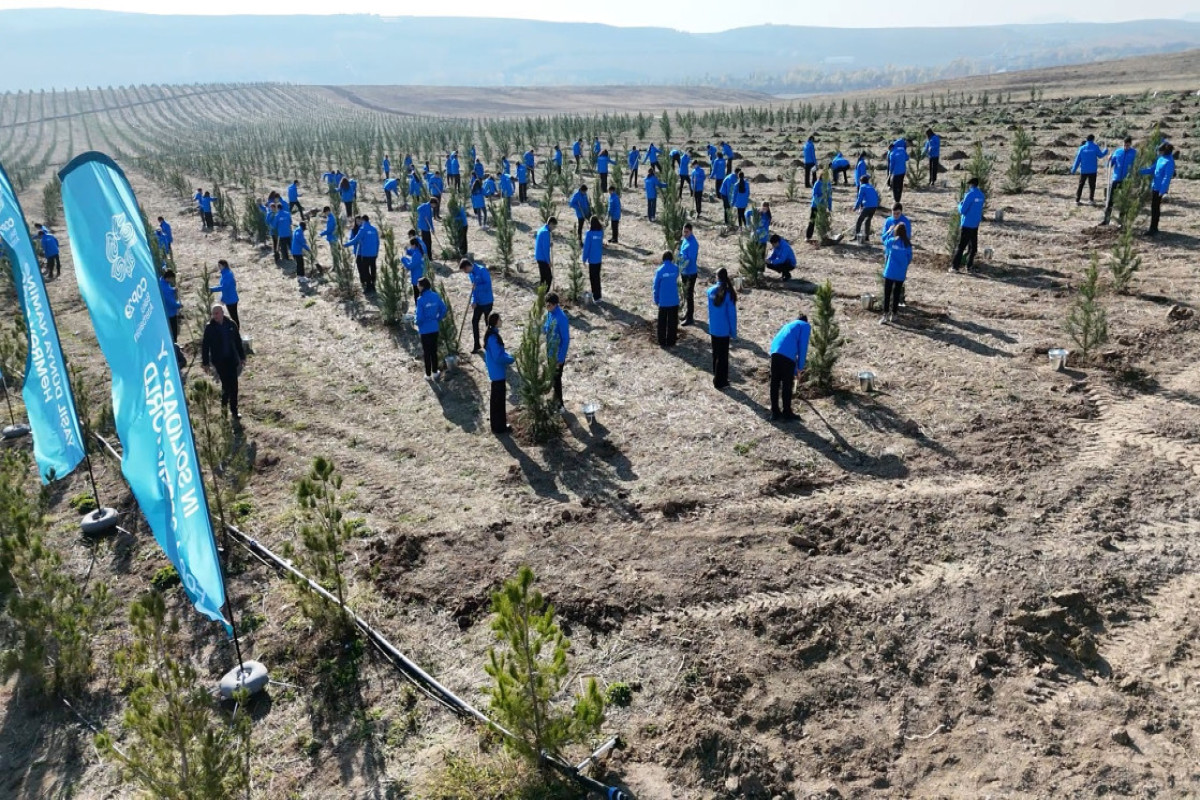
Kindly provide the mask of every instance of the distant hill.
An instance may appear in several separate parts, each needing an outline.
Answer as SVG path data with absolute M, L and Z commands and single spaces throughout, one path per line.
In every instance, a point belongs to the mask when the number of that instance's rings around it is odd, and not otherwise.
M 545 85 L 697 84 L 782 93 L 826 91 L 896 85 L 973 74 L 1093 61 L 1200 47 L 1200 22 L 1156 20 L 1110 24 L 1071 23 L 953 28 L 857 29 L 757 26 L 710 34 L 692 34 L 666 29 L 495 19 L 345 15 L 323 16 L 169 16 L 58 9 L 0 10 L 0 90 L 166 83 L 267 81 L 332 85 L 540 86 Z

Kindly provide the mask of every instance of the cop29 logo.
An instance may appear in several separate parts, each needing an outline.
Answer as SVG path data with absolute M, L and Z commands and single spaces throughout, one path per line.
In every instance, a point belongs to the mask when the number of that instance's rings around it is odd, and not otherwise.
M 112 216 L 112 228 L 106 235 L 105 249 L 107 258 L 111 266 L 111 274 L 113 279 L 119 282 L 123 282 L 133 274 L 135 266 L 135 260 L 132 248 L 136 242 L 136 230 L 127 218 L 126 213 L 119 213 Z

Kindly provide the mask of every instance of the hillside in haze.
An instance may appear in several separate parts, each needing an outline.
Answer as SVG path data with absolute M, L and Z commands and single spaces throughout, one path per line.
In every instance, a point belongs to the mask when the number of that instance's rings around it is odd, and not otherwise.
M 352 15 L 326 16 L 162 16 L 93 11 L 31 10 L 0 11 L 4 45 L 0 50 L 0 90 L 162 83 L 271 81 L 310 84 L 493 86 L 500 85 L 701 84 L 775 92 L 812 92 L 884 86 L 999 71 L 1084 62 L 1200 47 L 1200 23 L 1170 20 L 1109 24 L 1058 24 L 951 28 L 851 29 L 757 26 L 710 34 L 693 34 L 661 28 L 620 28 L 603 25 L 510 20 Z

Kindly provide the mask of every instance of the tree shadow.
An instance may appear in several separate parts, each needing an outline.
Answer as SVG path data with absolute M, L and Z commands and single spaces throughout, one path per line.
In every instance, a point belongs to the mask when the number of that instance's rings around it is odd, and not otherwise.
M 530 458 L 511 436 L 500 437 L 500 442 L 505 449 L 517 462 L 526 481 L 538 496 L 564 503 L 569 501 L 569 497 L 559 489 L 555 475 L 541 467 L 537 462 Z
M 900 416 L 890 407 L 878 401 L 882 393 L 866 395 L 848 391 L 836 391 L 833 396 L 833 401 L 836 406 L 851 413 L 868 428 L 877 431 L 899 434 L 913 441 L 922 447 L 930 449 L 943 456 L 956 457 L 940 443 L 927 437 L 914 420 Z
M 464 372 L 468 356 L 460 355 L 459 367 L 442 374 L 446 375 L 439 387 L 435 387 L 435 393 L 445 418 L 462 429 L 466 433 L 474 433 L 478 428 L 479 416 L 481 408 L 481 394 L 475 380 Z
M 91 759 L 82 742 L 91 735 L 75 726 L 76 719 L 63 709 L 29 688 L 23 680 L 18 680 L 14 693 L 5 705 L 5 714 L 0 726 L 0 794 L 14 800 L 41 800 L 48 797 L 74 797 L 83 787 L 79 784 Z
M 998 329 L 988 327 L 977 323 L 954 318 L 947 315 L 941 318 L 941 322 L 952 327 L 962 330 L 968 333 L 990 336 L 1003 342 L 1009 344 L 1015 344 L 1019 340 L 1015 337 Z
M 900 331 L 918 334 L 940 343 L 955 346 L 984 357 L 994 357 L 1013 358 L 1012 354 L 993 347 L 960 334 L 938 328 L 936 320 L 932 325 L 927 326 L 918 322 L 914 323 L 913 318 L 900 317 L 893 323 L 893 327 Z

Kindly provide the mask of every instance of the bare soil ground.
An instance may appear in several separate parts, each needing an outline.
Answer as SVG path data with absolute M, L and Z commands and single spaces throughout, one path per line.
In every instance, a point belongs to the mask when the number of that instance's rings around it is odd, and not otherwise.
M 307 298 L 267 253 L 221 233 L 205 237 L 179 199 L 134 173 L 140 203 L 177 221 L 177 258 L 191 311 L 198 265 L 229 257 L 239 277 L 242 322 L 256 349 L 243 378 L 243 415 L 257 458 L 247 530 L 274 549 L 294 537 L 292 487 L 316 453 L 332 457 L 354 490 L 365 533 L 352 545 L 353 603 L 404 651 L 464 696 L 482 703 L 489 592 L 522 564 L 531 564 L 573 635 L 573 683 L 589 675 L 636 686 L 631 707 L 611 710 L 606 728 L 627 738 L 608 775 L 641 798 L 962 797 L 1186 797 L 1200 794 L 1200 735 L 1196 484 L 1200 479 L 1200 322 L 1190 313 L 1200 298 L 1195 262 L 1200 196 L 1195 180 L 1177 179 L 1164 206 L 1163 237 L 1138 243 L 1145 262 L 1129 296 L 1105 295 L 1112 340 L 1094 360 L 1051 371 L 1045 348 L 1067 344 L 1062 323 L 1091 251 L 1109 251 L 1114 232 L 1097 228 L 1100 206 L 1074 205 L 1074 178 L 1040 171 L 1066 166 L 1043 158 L 1027 195 L 990 197 L 977 274 L 946 274 L 943 238 L 955 195 L 947 187 L 905 192 L 918 250 L 899 323 L 886 327 L 858 305 L 861 292 L 878 293 L 879 246 L 804 247 L 808 202 L 784 202 L 781 181 L 807 130 L 723 131 L 745 158 L 755 201 L 772 200 L 778 229 L 797 245 L 804 281 L 833 280 L 845 343 L 832 396 L 803 395 L 799 424 L 769 421 L 767 348 L 778 327 L 812 305 L 801 281 L 743 292 L 730 390 L 712 389 L 704 309 L 671 352 L 653 343 L 650 284 L 662 231 L 645 221 L 642 194 L 626 191 L 620 244 L 605 252 L 603 306 L 573 307 L 565 434 L 544 447 L 491 437 L 486 428 L 486 372 L 473 357 L 435 391 L 422 378 L 414 333 L 384 329 L 370 303 L 350 310 L 327 287 Z M 373 664 L 350 695 L 327 699 L 292 589 L 265 569 L 251 565 L 230 580 L 237 606 L 262 618 L 247 645 L 284 682 L 255 708 L 256 797 L 418 797 L 448 750 L 475 750 L 474 733 L 434 707 L 416 703 L 394 675 Z M 67 711 L 37 706 L 10 683 L 0 687 L 0 795 L 18 798 L 128 796 Z M 105 652 L 125 639 L 124 606 L 165 561 L 134 514 L 125 517 L 134 533 L 101 546 L 96 567 L 126 601 L 103 636 Z M 537 273 L 530 256 L 538 214 L 533 203 L 515 208 L 524 272 L 501 278 L 491 233 L 470 229 L 470 247 L 493 268 L 508 347 L 515 347 Z M 49 286 L 69 353 L 101 383 L 104 374 L 65 252 L 63 277 Z M 1063 121 L 1050 103 L 1013 108 L 1043 144 L 1069 158 L 1081 135 L 1111 123 L 1100 109 Z M 1197 100 L 1165 98 L 1113 111 L 1138 134 L 1163 117 L 1180 134 L 1196 125 Z M 722 266 L 736 269 L 736 237 L 722 237 L 710 202 L 698 223 L 703 284 Z M 1001 155 L 1010 131 L 968 110 L 943 133 L 947 157 L 979 136 Z M 200 660 L 215 678 L 234 660 L 230 648 L 176 598 Z M 90 563 L 64 499 L 85 488 L 78 474 L 59 490 L 56 537 L 80 575 Z M 121 698 L 105 658 L 86 715 L 118 727 Z M 822 147 L 863 141 L 878 156 L 890 122 L 865 135 L 836 120 L 821 126 Z M 102 482 L 130 510 L 115 464 L 102 465 Z M 848 189 L 835 193 L 835 230 L 852 223 Z M 466 279 L 438 265 L 461 313 Z M 877 392 L 860 392 L 853 376 L 863 368 L 878 375 Z M 604 405 L 593 426 L 578 411 L 591 399 Z M 555 281 L 564 282 L 566 241 L 559 240 Z M 406 230 L 406 213 L 386 220 Z

